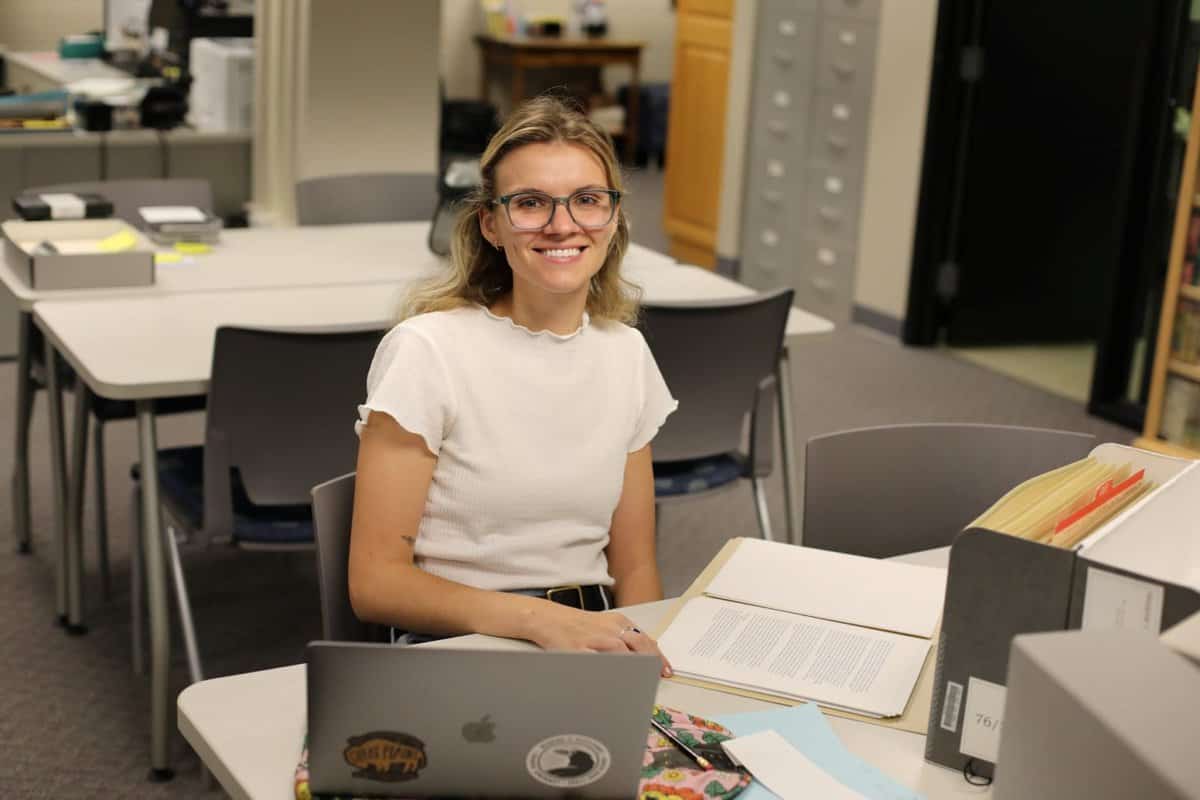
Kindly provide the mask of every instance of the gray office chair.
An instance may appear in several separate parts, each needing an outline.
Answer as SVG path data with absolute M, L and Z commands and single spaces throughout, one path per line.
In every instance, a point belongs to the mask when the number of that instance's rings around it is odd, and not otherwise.
M 377 174 L 349 174 L 310 178 L 296 182 L 295 196 L 298 225 L 320 225 L 430 220 L 437 205 L 437 175 L 416 173 L 381 173 Z
M 211 213 L 213 208 L 212 192 L 207 180 L 199 179 L 136 179 L 69 183 L 27 188 L 26 193 L 84 192 L 102 194 L 114 204 L 114 216 L 140 228 L 142 223 L 137 209 L 150 205 L 191 205 Z M 135 418 L 133 402 L 103 399 L 93 395 L 90 404 L 96 423 L 93 427 L 93 462 L 98 561 L 105 596 L 109 595 L 111 587 L 107 541 L 106 486 L 104 468 L 104 422 Z M 35 391 L 45 386 L 44 346 L 40 330 L 34 325 L 30 339 L 31 363 L 31 383 Z M 203 410 L 205 406 L 204 396 L 173 398 L 155 401 L 155 413 L 159 415 Z M 64 378 L 59 385 L 71 386 L 75 380 L 64 365 L 60 365 Z M 23 410 L 26 431 L 33 410 L 31 406 Z M 22 543 L 22 549 L 28 549 L 28 543 Z
M 201 680 L 203 676 L 175 528 L 179 527 L 199 546 L 218 539 L 247 550 L 308 550 L 314 544 L 311 487 L 354 467 L 358 442 L 353 430 L 354 411 L 362 396 L 363 381 L 384 330 L 357 328 L 317 332 L 260 330 L 222 326 L 216 333 L 204 445 L 159 450 L 159 479 L 164 508 L 171 523 L 164 526 L 167 557 L 176 594 L 192 680 Z M 135 531 L 133 546 L 134 580 L 140 580 L 140 531 Z M 141 619 L 134 620 L 136 666 L 140 651 Z
M 354 612 L 349 598 L 348 568 L 355 482 L 355 473 L 350 473 L 315 486 L 312 490 L 313 521 L 317 553 L 317 571 L 319 581 L 323 639 L 335 641 L 370 642 L 385 642 L 389 640 L 386 629 L 382 626 L 361 621 Z
M 1026 479 L 1085 457 L 1097 442 L 1091 434 L 1024 427 L 982 424 L 933 423 L 880 426 L 831 433 L 809 439 L 805 453 L 803 545 L 878 558 L 949 545 L 960 531 L 1010 489 Z
M 668 386 L 679 404 L 652 442 L 656 503 L 682 500 L 732 486 L 740 478 L 751 480 L 759 530 L 764 539 L 773 539 L 763 481 L 772 472 L 776 394 L 775 376 L 793 292 L 786 289 L 739 299 L 696 303 L 645 304 L 640 326 Z M 749 418 L 748 448 L 742 450 L 744 425 Z

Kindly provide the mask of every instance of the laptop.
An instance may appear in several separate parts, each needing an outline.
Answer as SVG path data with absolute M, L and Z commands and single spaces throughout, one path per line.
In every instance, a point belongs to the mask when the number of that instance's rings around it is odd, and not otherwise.
M 341 642 L 312 642 L 307 649 L 309 784 L 313 794 L 410 797 L 437 796 L 628 798 L 636 794 L 661 666 L 657 655 L 444 649 Z

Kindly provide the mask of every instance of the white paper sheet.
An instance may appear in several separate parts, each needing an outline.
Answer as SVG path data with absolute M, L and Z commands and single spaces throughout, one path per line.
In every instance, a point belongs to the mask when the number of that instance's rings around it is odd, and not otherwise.
M 1081 626 L 1084 630 L 1107 629 L 1121 629 L 1144 630 L 1157 635 L 1161 632 L 1164 590 L 1161 585 L 1088 566 L 1087 571 Z
M 811 800 L 816 797 L 825 800 L 864 800 L 865 796 L 838 781 L 814 763 L 773 729 L 725 741 L 723 748 L 748 769 L 754 778 L 783 800 Z
M 712 681 L 880 717 L 891 717 L 903 714 L 932 641 L 706 597 L 689 600 L 659 640 L 659 646 L 678 675 Z
M 205 222 L 206 216 L 201 209 L 190 206 L 147 206 L 139 208 L 139 212 L 144 220 L 150 224 L 156 224 L 172 222 Z
M 742 542 L 704 592 L 710 596 L 841 622 L 923 637 L 931 637 L 940 618 L 945 591 L 946 569 L 864 557 L 747 538 Z

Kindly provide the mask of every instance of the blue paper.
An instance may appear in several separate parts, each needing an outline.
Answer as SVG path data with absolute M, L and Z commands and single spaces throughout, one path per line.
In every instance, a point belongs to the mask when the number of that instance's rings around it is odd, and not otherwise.
M 736 737 L 773 729 L 813 762 L 846 786 L 872 800 L 923 800 L 922 796 L 895 781 L 873 766 L 846 750 L 815 703 L 804 704 L 767 711 L 717 716 L 713 720 L 727 727 Z M 777 797 L 756 781 L 739 797 L 748 800 L 768 800 Z

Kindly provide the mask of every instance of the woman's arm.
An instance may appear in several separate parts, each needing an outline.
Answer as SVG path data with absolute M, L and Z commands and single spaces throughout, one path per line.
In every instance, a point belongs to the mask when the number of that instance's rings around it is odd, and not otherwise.
M 548 649 L 624 651 L 638 648 L 625 641 L 636 637 L 626 632 L 634 624 L 618 611 L 600 614 L 577 610 L 539 598 L 482 590 L 430 575 L 413 564 L 413 550 L 436 460 L 423 438 L 404 429 L 391 416 L 373 411 L 361 432 L 349 564 L 349 589 L 352 606 L 360 619 L 425 633 L 440 634 L 480 633 L 528 640 Z
M 627 455 L 622 492 L 612 519 L 609 544 L 606 551 L 610 573 L 615 580 L 614 593 L 618 606 L 626 606 L 663 599 L 662 590 L 657 564 L 655 540 L 655 506 L 651 449 L 649 445 Z

